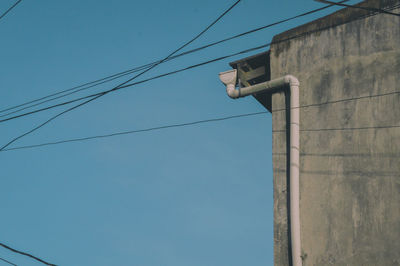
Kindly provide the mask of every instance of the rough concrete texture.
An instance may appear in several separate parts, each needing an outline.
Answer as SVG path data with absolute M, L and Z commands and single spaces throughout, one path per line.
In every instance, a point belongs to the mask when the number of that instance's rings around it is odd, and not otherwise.
M 383 14 L 377 14 L 357 19 L 364 11 L 354 10 L 340 11 L 324 18 L 273 37 L 275 41 L 290 39 L 271 46 L 270 62 L 272 79 L 288 74 L 298 77 L 300 84 L 300 106 L 323 104 L 301 108 L 300 121 L 301 136 L 300 145 L 300 198 L 301 240 L 304 265 L 400 265 L 400 127 L 385 127 L 395 125 L 400 126 L 400 93 L 376 97 L 372 95 L 400 92 L 400 17 Z M 274 265 L 290 265 L 290 248 L 288 236 L 286 132 L 273 132 L 274 193 Z M 277 110 L 285 107 L 285 93 L 277 93 L 272 96 L 273 130 L 286 130 L 286 112 Z M 384 1 L 364 1 L 365 6 L 386 7 L 400 4 L 400 0 Z M 326 27 L 305 35 L 304 32 Z M 341 101 L 339 100 L 364 97 L 360 99 Z M 400 13 L 399 7 L 391 11 Z M 292 38 L 300 33 L 304 36 Z

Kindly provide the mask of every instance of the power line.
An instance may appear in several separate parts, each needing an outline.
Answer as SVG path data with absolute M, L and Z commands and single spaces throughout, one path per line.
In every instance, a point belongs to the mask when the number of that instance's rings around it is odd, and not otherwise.
M 77 142 L 89 140 L 94 139 L 104 138 L 123 135 L 133 134 L 142 132 L 146 132 L 159 130 L 171 128 L 184 127 L 189 126 L 206 123 L 215 122 L 232 119 L 252 116 L 269 113 L 266 110 L 261 112 L 249 113 L 245 114 L 235 115 L 225 117 L 215 118 L 184 123 L 167 125 L 142 129 L 134 130 L 119 132 L 108 134 L 94 136 L 79 138 L 50 142 L 25 146 L 22 146 L 11 148 L 0 150 L 3 151 L 7 151 L 23 149 L 34 148 L 45 146 L 54 145 L 71 142 Z
M 139 81 L 122 86 L 114 91 L 121 89 L 133 86 L 153 80 L 167 76 L 175 74 L 195 68 L 219 61 L 235 56 L 255 51 L 269 46 L 271 44 L 267 44 L 255 47 L 238 52 L 220 57 L 210 60 L 193 65 L 180 69 L 169 72 L 151 77 L 150 78 Z M 65 105 L 66 105 L 89 98 L 95 97 L 107 92 L 106 90 L 101 92 L 73 99 L 72 100 L 53 105 L 39 109 L 28 112 L 18 115 L 0 120 L 0 123 L 15 119 L 36 113 L 44 111 Z
M 58 266 L 55 264 L 53 264 L 45 261 L 37 257 L 25 252 L 14 249 L 2 243 L 0 243 L 0 247 L 1 246 L 15 253 L 16 253 L 29 257 L 38 261 L 46 265 L 53 266 Z
M 355 5 L 350 5 L 344 4 L 340 2 L 336 2 L 325 0 L 313 0 L 322 3 L 328 4 L 335 5 L 352 8 L 375 12 L 387 14 L 396 16 L 400 16 L 400 14 L 390 12 L 383 9 L 375 8 L 371 7 L 367 7 Z
M 64 140 L 53 142 L 25 146 L 15 147 L 17 148 L 4 149 L 4 151 L 15 150 L 19 149 L 34 148 L 44 146 L 53 145 L 70 142 L 84 141 L 87 140 L 99 138 L 110 137 L 120 135 L 137 133 L 141 132 L 157 130 L 174 127 L 179 127 L 210 122 L 225 120 L 241 117 L 256 115 L 269 112 L 264 112 L 260 112 L 226 117 L 203 120 L 192 122 L 180 124 L 176 124 L 146 129 L 134 130 L 132 131 L 120 132 L 104 135 Z M 302 105 L 298 107 L 292 107 L 292 109 L 314 107 L 320 106 L 328 104 L 332 104 L 349 101 L 353 101 L 362 99 L 380 97 L 387 96 L 400 93 L 400 91 L 393 91 L 391 92 L 378 94 L 347 98 L 324 102 L 305 105 Z M 400 126 L 383 126 L 381 127 L 372 127 L 350 128 L 324 129 L 302 129 L 299 131 L 309 131 L 350 130 L 358 130 L 376 128 L 383 128 L 400 127 Z M 285 108 L 278 109 L 272 110 L 272 112 L 288 110 Z M 272 132 L 286 132 L 286 130 L 276 130 Z M 144 82 L 143 80 L 138 82 Z
M 21 108 L 14 111 L 9 112 L 0 116 L 1 117 L 5 117 L 22 111 L 36 106 L 68 96 L 81 91 L 89 89 L 116 79 L 129 74 L 134 73 L 143 69 L 145 68 L 138 68 L 137 70 L 121 75 L 116 76 L 112 76 L 112 78 L 104 78 L 101 82 L 93 83 L 88 83 L 74 87 L 70 89 L 59 92 L 46 96 L 40 98 L 32 101 L 2 110 L 1 112 L 13 109 L 32 103 L 34 104 L 29 105 Z M 62 95 L 55 97 L 51 98 L 49 97 L 55 96 L 60 94 L 62 94 Z M 91 84 L 90 86 L 86 86 L 87 84 Z M 37 103 L 33 103 L 38 102 L 36 101 L 40 101 Z M 85 86 L 87 87 L 82 87 Z
M 15 264 L 7 260 L 0 257 L 0 260 L 5 262 L 11 265 L 17 266 L 17 264 Z
M 81 100 L 85 98 L 96 96 L 96 97 L 88 100 L 75 106 L 64 111 L 51 118 L 40 125 L 14 139 L 10 142 L 5 145 L 0 151 L 11 144 L 13 142 L 31 133 L 65 113 L 77 108 L 89 102 L 94 100 L 103 95 L 102 93 L 98 94 L 86 96 L 78 99 L 77 100 Z M 397 91 L 381 94 L 364 96 L 356 97 L 345 99 L 336 100 L 328 102 L 318 103 L 300 106 L 294 108 L 303 108 L 316 106 L 320 106 L 326 104 L 330 104 L 342 102 L 347 101 L 351 101 L 359 99 L 378 97 L 396 94 L 400 93 Z M 196 67 L 227 58 L 234 55 L 229 55 L 223 57 L 208 61 L 182 69 L 160 75 L 144 80 L 123 86 L 120 89 L 130 86 L 137 85 L 137 84 L 146 82 L 150 80 L 162 77 L 180 72 Z M 253 48 L 234 54 L 238 54 L 246 52 L 250 50 L 259 49 L 270 44 L 267 44 L 266 43 L 266 45 Z M 279 109 L 273 110 L 273 112 L 286 110 L 286 108 Z M 62 103 L 65 104 L 67 103 Z
M 2 147 L 0 150 L 1 151 L 12 143 L 21 138 L 35 131 L 63 114 L 73 110 L 94 100 L 110 92 L 114 91 L 141 83 L 156 78 L 180 72 L 186 69 L 179 70 L 160 75 L 149 79 L 129 84 L 125 84 L 130 81 L 141 74 L 140 74 L 110 90 L 87 96 L 73 100 L 70 102 L 77 101 L 90 97 L 95 97 L 68 109 L 52 117 L 36 127 L 29 131 L 15 138 Z M 302 33 L 288 38 L 266 44 L 265 45 L 253 48 L 235 54 L 222 57 L 212 60 L 195 65 L 191 66 L 185 69 L 195 68 L 195 67 L 213 62 L 227 58 L 231 56 L 262 48 L 267 46 L 273 43 L 277 43 L 282 42 L 303 36 L 304 36 L 310 33 L 318 32 L 322 30 L 343 24 L 348 22 L 342 22 L 336 25 L 329 26 Z M 366 16 L 364 15 L 358 17 L 353 19 L 354 20 L 359 19 Z M 53 108 L 55 106 L 46 108 L 47 109 Z M 149 70 L 145 70 L 143 73 Z M 62 103 L 62 105 L 66 103 Z
M 120 74 L 127 75 L 138 71 L 143 70 L 142 72 L 131 79 L 120 84 L 117 87 L 130 81 L 143 74 L 147 72 L 158 65 L 172 59 L 172 58 L 176 53 L 184 48 L 196 40 L 213 26 L 223 17 L 235 7 L 241 0 L 238 0 L 225 11 L 215 20 L 196 36 L 174 51 L 166 57 L 164 59 L 153 62 L 133 69 L 132 71 L 130 70 L 120 73 L 115 74 L 105 78 L 95 81 L 94 82 L 103 81 L 109 78 L 114 78 L 120 77 Z M 68 91 L 75 89 L 75 88 L 68 89 L 61 92 L 50 95 L 52 96 Z M 50 97 L 51 96 L 46 96 L 36 100 L 31 101 L 27 103 L 37 102 L 36 101 Z M 92 84 L 93 82 L 90 82 L 83 85 L 77 87 L 83 86 L 87 84 Z M 17 106 L 19 107 L 26 104 L 21 104 Z M 13 107 L 4 110 L 8 110 L 15 108 Z M 176 55 L 175 58 L 178 56 L 180 55 Z M 84 89 L 80 89 L 79 91 Z
M 267 111 L 261 111 L 263 112 L 258 112 L 235 115 L 229 116 L 196 121 L 177 124 L 173 124 L 149 128 L 126 131 L 118 132 L 107 134 L 86 137 L 69 139 L 43 143 L 16 147 L 4 149 L 0 151 L 1 152 L 16 150 L 36 148 L 47 146 L 62 144 L 64 143 L 79 142 L 95 139 L 105 138 L 139 133 L 173 128 L 183 127 L 190 126 L 207 123 L 216 122 L 233 119 L 253 116 L 270 113 Z M 400 128 L 400 125 L 386 125 L 382 126 L 359 127 L 337 128 L 330 128 L 308 129 L 299 129 L 303 132 L 328 131 L 335 131 L 360 130 L 377 129 Z M 286 133 L 286 130 L 273 130 L 272 133 Z
M 87 100 L 59 113 L 47 120 L 43 123 L 39 125 L 25 133 L 14 138 L 6 144 L 1 147 L 0 151 L 2 150 L 17 140 L 37 130 L 50 122 L 60 116 L 79 107 L 89 103 L 109 93 L 119 89 L 122 86 L 126 84 L 140 76 L 146 73 L 160 64 L 193 42 L 206 32 L 235 7 L 241 0 L 238 0 L 225 11 L 216 19 L 203 30 L 193 38 L 175 50 L 159 62 L 144 70 L 138 74 L 131 78 L 121 83 L 115 87 L 98 95 L 91 99 Z
M 1 147 L 0 150 L 1 151 L 8 146 L 19 139 L 23 138 L 24 136 L 28 135 L 33 132 L 40 128 L 49 123 L 53 120 L 64 114 L 77 108 L 94 100 L 95 100 L 101 96 L 103 95 L 99 95 L 99 96 L 93 98 L 79 104 L 61 112 L 47 120 L 41 124 L 26 132 L 25 133 L 14 138 L 6 144 Z
M 143 80 L 123 86 L 120 89 L 136 85 L 147 82 L 152 80 L 171 75 L 175 74 L 198 67 L 212 63 L 218 61 L 241 54 L 251 52 L 260 49 L 264 48 L 270 45 L 271 43 L 267 44 L 248 49 L 232 54 L 224 56 L 197 64 L 173 71 L 162 74 Z M 368 95 L 362 96 L 343 99 L 328 101 L 319 103 L 315 103 L 306 105 L 302 105 L 298 107 L 292 107 L 292 109 L 304 108 L 313 107 L 319 106 L 327 104 L 331 104 L 368 98 L 380 97 L 389 95 L 400 94 L 400 91 L 394 91 L 386 93 L 372 95 Z M 74 99 L 70 101 L 65 102 L 50 106 L 22 114 L 12 117 L 0 120 L 0 123 L 19 118 L 28 115 L 58 107 L 82 100 L 100 95 L 102 92 L 97 93 L 89 95 Z M 272 112 L 284 111 L 288 108 L 273 109 Z
M 59 144 L 69 142 L 74 142 L 87 140 L 91 139 L 109 137 L 119 135 L 135 133 L 156 130 L 173 127 L 178 127 L 209 122 L 216 121 L 225 120 L 234 118 L 241 117 L 256 115 L 263 113 L 269 113 L 267 112 L 256 112 L 258 113 L 253 113 L 234 116 L 219 118 L 198 121 L 180 124 L 170 125 L 159 127 L 152 128 L 148 129 L 143 129 L 124 132 L 115 133 L 104 135 L 89 137 L 66 140 L 59 141 L 46 143 L 42 144 L 38 144 L 7 149 L 4 149 L 4 151 L 19 149 L 34 148 L 43 146 Z M 370 95 L 355 97 L 324 102 L 305 105 L 302 105 L 298 107 L 292 107 L 292 109 L 314 107 L 320 106 L 328 104 L 332 104 L 349 101 L 352 101 L 369 98 L 382 97 L 400 93 L 400 91 L 392 91 L 392 92 Z M 317 131 L 338 130 L 342 130 L 371 129 L 367 127 L 363 127 L 361 128 L 351 128 L 329 129 L 312 129 L 306 130 L 302 129 L 299 131 Z M 272 112 L 283 111 L 288 109 L 286 108 L 272 110 Z M 385 126 L 381 127 L 372 127 L 375 128 L 381 128 L 400 127 L 398 126 Z M 284 130 L 276 130 L 272 132 L 287 132 Z M 138 82 L 144 82 L 143 80 Z
M 302 33 L 288 38 L 272 42 L 267 43 L 267 44 L 252 48 L 239 52 L 228 55 L 211 60 L 184 68 L 182 69 L 170 72 L 141 81 L 126 85 L 116 89 L 115 90 L 132 86 L 145 82 L 161 77 L 166 76 L 177 73 L 196 67 L 211 63 L 241 54 L 247 53 L 259 49 L 264 48 L 268 46 L 300 37 L 301 37 L 310 33 L 313 33 L 330 28 L 333 26 L 329 26 Z M 68 101 L 57 104 L 52 105 L 47 107 L 28 112 L 18 115 L 4 119 L 0 120 L 0 123 L 22 117 L 54 108 L 65 105 L 85 99 L 98 96 L 102 94 L 108 90 L 101 92 L 81 97 Z M 359 19 L 369 15 L 363 15 L 354 19 Z M 386 9 L 392 9 L 395 7 L 389 7 Z M 344 23 L 340 23 L 334 26 L 338 26 Z M 63 97 L 61 96 L 56 98 Z M 113 89 L 109 90 L 112 91 Z
M 8 9 L 1 15 L 0 16 L 0 20 L 5 16 L 14 8 L 23 0 L 19 0 L 17 1 Z
M 18 108 L 27 105 L 29 106 L 1 115 L 0 118 L 35 106 L 73 94 L 111 81 L 129 74 L 134 73 L 143 69 L 151 66 L 161 61 L 162 60 L 158 60 L 141 66 L 118 73 L 93 81 L 80 85 L 64 90 L 42 97 L 17 105 L 1 110 L 0 109 L 0 113 Z M 333 6 L 331 3 L 330 5 L 309 11 L 295 16 L 272 23 L 267 25 L 244 32 L 203 46 L 172 56 L 168 59 L 163 62 L 169 61 L 173 59 L 199 51 L 225 42 L 268 28 L 282 23 L 320 11 Z M 59 95 L 66 92 L 70 92 L 67 94 L 43 101 L 42 100 L 50 98 L 50 97 Z M 30 105 L 28 104 L 37 102 L 42 101 L 37 104 Z M 344 2 L 349 0 L 339 2 Z

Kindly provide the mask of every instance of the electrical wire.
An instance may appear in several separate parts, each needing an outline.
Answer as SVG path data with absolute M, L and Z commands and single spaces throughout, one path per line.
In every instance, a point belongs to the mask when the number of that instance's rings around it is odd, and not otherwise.
M 21 138 L 33 132 L 63 114 L 81 106 L 98 98 L 102 96 L 106 93 L 138 84 L 156 78 L 176 73 L 192 68 L 227 58 L 235 55 L 262 48 L 271 44 L 272 42 L 267 44 L 236 53 L 234 54 L 222 57 L 205 62 L 195 65 L 179 70 L 160 75 L 149 79 L 129 84 L 124 85 L 119 87 L 118 86 L 110 90 L 96 94 L 87 96 L 73 100 L 70 102 L 77 101 L 90 97 L 95 97 L 88 100 L 64 111 L 54 116 L 38 126 L 27 132 L 15 138 L 11 141 L 2 147 L 0 150 L 1 151 L 12 143 Z M 276 43 L 282 42 L 303 36 L 310 33 L 316 32 L 332 27 L 331 25 L 327 27 L 321 28 L 293 36 L 289 38 L 281 40 L 272 43 Z M 359 19 L 366 16 L 361 16 L 354 19 Z M 54 107 L 48 107 L 45 109 L 53 108 Z M 66 104 L 63 103 L 56 106 Z M 362 96 L 365 97 L 371 97 L 369 96 Z M 396 91 L 392 93 L 397 93 Z M 344 23 L 340 23 L 339 25 Z M 333 25 L 336 26 L 338 25 Z
M 360 6 L 356 5 L 350 5 L 344 4 L 340 2 L 336 2 L 325 0 L 313 0 L 315 1 L 326 4 L 328 4 L 340 6 L 351 8 L 360 9 L 368 11 L 376 12 L 386 14 L 397 16 L 400 16 L 400 14 L 395 13 L 387 11 L 386 10 L 377 8 Z
M 84 141 L 85 140 L 100 138 L 109 137 L 120 135 L 136 133 L 140 132 L 156 130 L 173 127 L 178 127 L 190 125 L 210 122 L 230 119 L 234 118 L 241 117 L 256 115 L 264 113 L 269 113 L 266 111 L 264 112 L 260 112 L 219 118 L 198 121 L 180 124 L 170 125 L 145 129 L 136 130 L 123 132 L 113 133 L 105 135 L 87 137 L 74 139 L 64 140 L 39 144 L 24 146 L 17 147 L 8 149 L 2 149 L 5 151 L 38 147 L 52 145 L 60 144 L 70 142 Z M 390 92 L 372 95 L 368 95 L 335 100 L 305 105 L 302 105 L 298 107 L 275 109 L 271 112 L 284 111 L 290 109 L 307 108 L 312 107 L 316 107 L 329 104 L 334 104 L 349 101 L 361 100 L 361 99 L 381 97 L 388 96 L 396 94 L 400 94 L 400 91 L 394 91 Z M 299 130 L 302 131 L 316 131 L 337 130 L 364 129 L 368 128 L 343 128 L 341 129 L 321 129 Z M 272 132 L 287 132 L 284 130 L 276 130 Z M 382 127 L 375 127 L 378 128 L 387 128 L 387 125 Z M 397 126 L 388 126 L 391 127 L 399 127 Z
M 0 257 L 0 260 L 7 263 L 11 265 L 17 266 L 17 264 L 15 264 L 7 260 Z
M 30 101 L 29 102 L 5 109 L 0 111 L 0 113 L 9 110 L 31 103 L 56 95 L 76 89 L 81 87 L 87 85 L 95 83 L 102 81 L 104 81 L 100 83 L 95 85 L 103 84 L 105 80 L 109 80 L 105 82 L 107 82 L 115 79 L 144 69 L 143 74 L 158 65 L 178 57 L 187 54 L 191 53 L 193 51 L 197 51 L 209 47 L 209 46 L 197 48 L 187 52 L 179 54 L 174 56 L 177 52 L 181 50 L 190 44 L 197 39 L 214 25 L 224 16 L 242 0 L 238 0 L 232 5 L 228 9 L 196 36 L 186 43 L 177 49 L 168 56 L 161 60 L 157 60 L 157 61 L 122 72 L 91 82 L 75 87 L 62 91 Z M 87 88 L 83 88 L 76 91 L 77 92 Z M 74 92 L 67 94 L 69 95 L 76 92 Z M 136 76 L 143 75 L 140 74 Z M 94 87 L 90 86 L 89 88 Z
M 133 86 L 153 80 L 167 76 L 175 74 L 195 68 L 219 61 L 235 56 L 255 51 L 267 47 L 271 44 L 266 44 L 255 47 L 238 52 L 220 57 L 210 60 L 193 65 L 180 69 L 169 72 L 151 77 L 150 78 L 139 81 L 122 86 L 114 91 L 121 89 Z M 108 91 L 102 91 L 102 92 L 80 97 L 75 99 L 39 109 L 11 117 L 0 120 L 0 123 L 15 119 L 36 113 L 48 110 L 54 108 L 69 104 L 89 98 L 95 97 L 101 95 Z
M 142 70 L 155 64 L 162 60 L 158 60 L 153 62 L 118 73 L 93 81 L 80 85 L 64 90 L 45 96 L 17 105 L 1 110 L 0 109 L 0 113 L 18 108 L 26 105 L 30 105 L 29 106 L 1 115 L 0 116 L 1 117 L 7 116 L 47 102 L 71 95 L 71 94 L 79 92 L 105 83 L 130 74 Z M 179 54 L 172 56 L 163 62 L 171 61 L 170 60 L 202 50 L 237 38 L 239 38 L 249 34 L 254 33 L 279 24 L 298 18 L 321 11 L 325 9 L 333 6 L 334 5 L 329 5 L 316 9 L 282 20 L 260 27 L 214 42 Z M 67 94 L 43 101 L 42 100 L 65 93 L 68 92 Z M 42 102 L 31 105 L 28 104 L 34 103 L 40 101 Z M 338 2 L 340 3 L 348 1 L 348 0 Z
M 188 70 L 219 61 L 235 56 L 255 51 L 269 46 L 274 43 L 271 42 L 264 45 L 259 46 L 248 49 L 242 51 L 227 55 L 217 58 L 193 65 L 180 69 L 162 74 L 146 79 L 133 83 L 122 86 L 119 89 L 125 88 L 133 86 L 153 80 L 163 77 L 179 73 Z M 65 102 L 57 104 L 25 113 L 15 116 L 0 120 L 0 123 L 19 118 L 25 116 L 44 111 L 65 105 L 71 104 L 71 103 L 94 97 L 100 95 L 105 92 L 101 92 L 89 95 L 78 98 Z M 374 95 L 370 95 L 332 101 L 321 103 L 317 103 L 296 107 L 292 107 L 295 109 L 299 108 L 303 108 L 322 105 L 328 103 L 335 103 L 345 101 L 355 100 L 365 98 L 370 98 L 388 95 L 399 94 L 399 90 L 387 93 Z M 285 108 L 278 109 L 272 110 L 274 112 L 287 110 Z
M 89 137 L 72 139 L 45 143 L 33 145 L 16 147 L 7 149 L 2 148 L 0 151 L 7 151 L 32 148 L 36 148 L 44 146 L 53 145 L 71 142 L 85 141 L 86 140 L 103 138 L 151 131 L 173 128 L 189 126 L 206 123 L 215 122 L 226 120 L 252 116 L 269 113 L 265 111 L 263 112 L 249 113 L 225 117 L 202 120 L 192 122 L 168 125 L 143 129 L 120 132 L 104 135 L 93 136 Z M 400 128 L 400 125 L 386 125 L 382 126 L 359 127 L 341 128 L 331 128 L 309 129 L 300 129 L 300 131 L 305 132 L 328 131 L 358 130 L 379 129 L 396 128 Z M 377 95 L 356 97 L 329 102 L 314 104 L 298 107 L 295 108 L 302 108 L 316 106 L 331 103 L 336 103 L 346 101 L 350 101 L 367 98 L 383 96 L 400 93 L 398 92 L 393 92 Z M 32 258 L 46 265 L 56 265 L 47 262 L 30 254 L 16 250 L 7 246 L 4 244 L 0 243 L 0 245 L 12 251 Z M 98 96 L 67 110 L 55 116 L 46 123 L 47 123 L 66 112 L 67 112 L 96 99 L 106 94 L 103 93 L 98 95 Z M 186 70 L 194 67 L 197 65 L 193 66 L 151 78 L 157 78 Z M 138 84 L 138 82 L 131 84 L 125 84 L 134 79 L 131 79 L 125 83 L 118 89 L 132 86 Z M 4 259 L 0 258 L 1 260 L 10 264 L 11 265 L 17 265 Z M 286 130 L 274 130 L 273 133 L 282 132 L 286 132 Z M 23 136 L 34 131 L 35 129 L 21 136 Z M 147 82 L 145 81 L 140 81 L 140 83 Z M 201 63 L 203 66 L 205 63 Z
M 8 9 L 1 15 L 0 16 L 0 20 L 4 17 L 14 8 L 23 0 L 19 0 L 17 1 Z
M 21 149 L 36 148 L 44 146 L 54 145 L 71 142 L 77 142 L 95 139 L 111 137 L 123 135 L 133 134 L 142 132 L 146 132 L 159 130 L 171 128 L 184 127 L 189 126 L 206 123 L 215 122 L 232 119 L 252 116 L 269 113 L 266 110 L 261 112 L 249 113 L 245 114 L 235 115 L 224 117 L 215 118 L 184 123 L 167 125 L 142 129 L 134 130 L 119 132 L 108 134 L 94 136 L 79 138 L 50 142 L 44 143 L 25 146 L 21 146 L 2 150 L 3 151 L 19 150 Z
M 24 107 L 7 113 L 2 115 L 0 115 L 0 118 L 8 116 L 12 114 L 18 113 L 24 110 L 52 101 L 69 96 L 70 95 L 77 93 L 81 91 L 89 89 L 97 86 L 114 80 L 129 74 L 137 72 L 145 68 L 138 68 L 137 70 L 117 76 L 115 76 L 111 78 L 104 78 L 104 80 L 100 82 L 92 84 L 88 83 L 74 87 L 70 89 L 66 90 L 46 96 L 43 97 L 36 100 L 33 100 L 27 103 L 34 103 L 30 105 Z M 48 99 L 50 97 L 58 95 L 64 93 L 66 93 L 65 94 L 55 97 Z M 2 110 L 5 111 L 15 108 L 13 107 L 9 108 Z M 17 106 L 16 107 L 24 106 L 26 104 L 21 104 Z M 69 91 L 73 89 L 75 89 L 74 91 L 68 92 Z M 46 100 L 40 101 L 38 100 L 43 100 L 41 99 L 46 99 L 48 100 Z M 87 86 L 85 85 L 90 84 L 92 85 Z M 82 86 L 86 86 L 84 87 L 82 89 Z M 33 102 L 38 102 L 36 101 L 40 102 L 36 103 Z
M 0 243 L 0 247 L 1 246 L 15 253 L 16 253 L 29 257 L 46 265 L 53 266 L 58 266 L 55 264 L 53 264 L 45 261 L 37 257 L 25 252 L 17 250 L 6 245 L 2 243 Z
M 136 83 L 133 83 L 122 87 L 124 88 L 135 85 L 165 76 L 171 75 L 177 73 L 196 67 L 211 63 L 241 54 L 247 53 L 253 51 L 267 47 L 271 45 L 290 40 L 307 35 L 308 34 L 313 33 L 327 29 L 333 25 L 321 28 L 306 32 L 284 39 L 268 43 L 264 45 L 259 46 L 235 53 L 221 57 L 201 63 L 179 70 L 174 71 L 170 72 L 141 81 Z M 28 112 L 18 115 L 4 119 L 0 120 L 0 123 L 4 122 L 36 113 L 44 111 L 61 106 L 66 105 L 85 99 L 93 97 L 100 95 L 106 91 L 101 92 L 81 97 L 68 101 L 57 104 L 52 105 L 47 107 Z M 360 19 L 369 15 L 363 15 L 355 19 Z M 340 23 L 332 26 L 338 26 L 344 23 Z M 388 7 L 387 9 L 392 9 L 396 6 L 392 7 Z
M 91 99 L 87 100 L 59 113 L 37 126 L 25 133 L 14 138 L 6 144 L 1 147 L 0 151 L 2 150 L 17 140 L 35 131 L 44 126 L 53 120 L 64 114 L 69 112 L 79 107 L 89 103 L 109 93 L 119 89 L 122 86 L 137 78 L 142 75 L 146 73 L 160 64 L 193 42 L 206 32 L 235 7 L 241 0 L 238 0 L 226 10 L 216 19 L 203 30 L 193 38 L 175 50 L 159 62 L 144 70 L 138 74 L 131 78 L 121 83 L 115 87 L 109 90 L 105 91 Z
M 263 112 L 258 112 L 235 115 L 229 116 L 189 122 L 177 124 L 173 124 L 149 128 L 126 131 L 112 133 L 108 134 L 77 138 L 56 141 L 30 145 L 14 147 L 1 150 L 0 152 L 3 152 L 15 150 L 28 149 L 61 144 L 75 142 L 80 142 L 95 139 L 105 138 L 139 133 L 173 128 L 183 127 L 201 124 L 213 122 L 218 122 L 226 120 L 253 116 L 270 113 L 267 111 L 261 111 Z M 332 128 L 300 129 L 300 131 L 305 132 L 328 131 L 339 131 L 358 130 L 377 129 L 400 128 L 400 125 L 384 125 L 382 126 L 359 127 L 337 128 Z M 272 133 L 286 133 L 286 130 L 273 130 Z

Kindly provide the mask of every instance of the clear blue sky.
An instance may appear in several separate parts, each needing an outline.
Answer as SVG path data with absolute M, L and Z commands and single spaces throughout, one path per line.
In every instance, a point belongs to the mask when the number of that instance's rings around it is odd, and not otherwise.
M 0 153 L 1 180 L 0 191 L 0 241 L 11 246 L 60 265 L 74 265 L 213 266 L 273 265 L 273 219 L 271 114 L 253 117 L 111 138 Z M 24 0 L 0 22 L 0 103 L 1 109 L 162 58 L 198 33 L 235 1 L 195 1 L 113 1 L 95 0 L 76 1 Z M 228 62 L 252 55 L 247 54 L 126 89 L 104 97 L 64 116 L 13 145 L 17 146 L 198 120 L 260 111 L 264 108 L 253 97 L 237 100 L 228 99 L 217 73 L 230 69 Z M 188 48 L 193 48 L 323 6 L 313 1 L 285 0 L 278 1 L 244 0 L 214 27 Z M 332 12 L 338 8 L 331 8 L 320 13 L 277 26 L 161 65 L 144 76 L 148 77 L 270 42 L 273 35 Z M 5 143 L 66 107 L 0 124 L 0 143 Z M 19 265 L 42 265 L 36 261 L 10 252 L 0 247 L 0 256 Z M 6 10 L 14 1 L 2 0 L 0 10 Z M 102 86 L 90 92 L 111 88 L 113 83 Z

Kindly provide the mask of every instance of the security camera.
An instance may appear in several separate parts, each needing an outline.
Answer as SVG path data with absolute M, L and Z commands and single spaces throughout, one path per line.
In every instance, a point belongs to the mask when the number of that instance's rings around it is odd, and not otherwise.
M 222 83 L 223 83 L 227 86 L 227 90 L 230 89 L 234 89 L 236 86 L 237 75 L 237 71 L 238 70 L 235 69 L 231 70 L 219 73 L 219 77 Z

